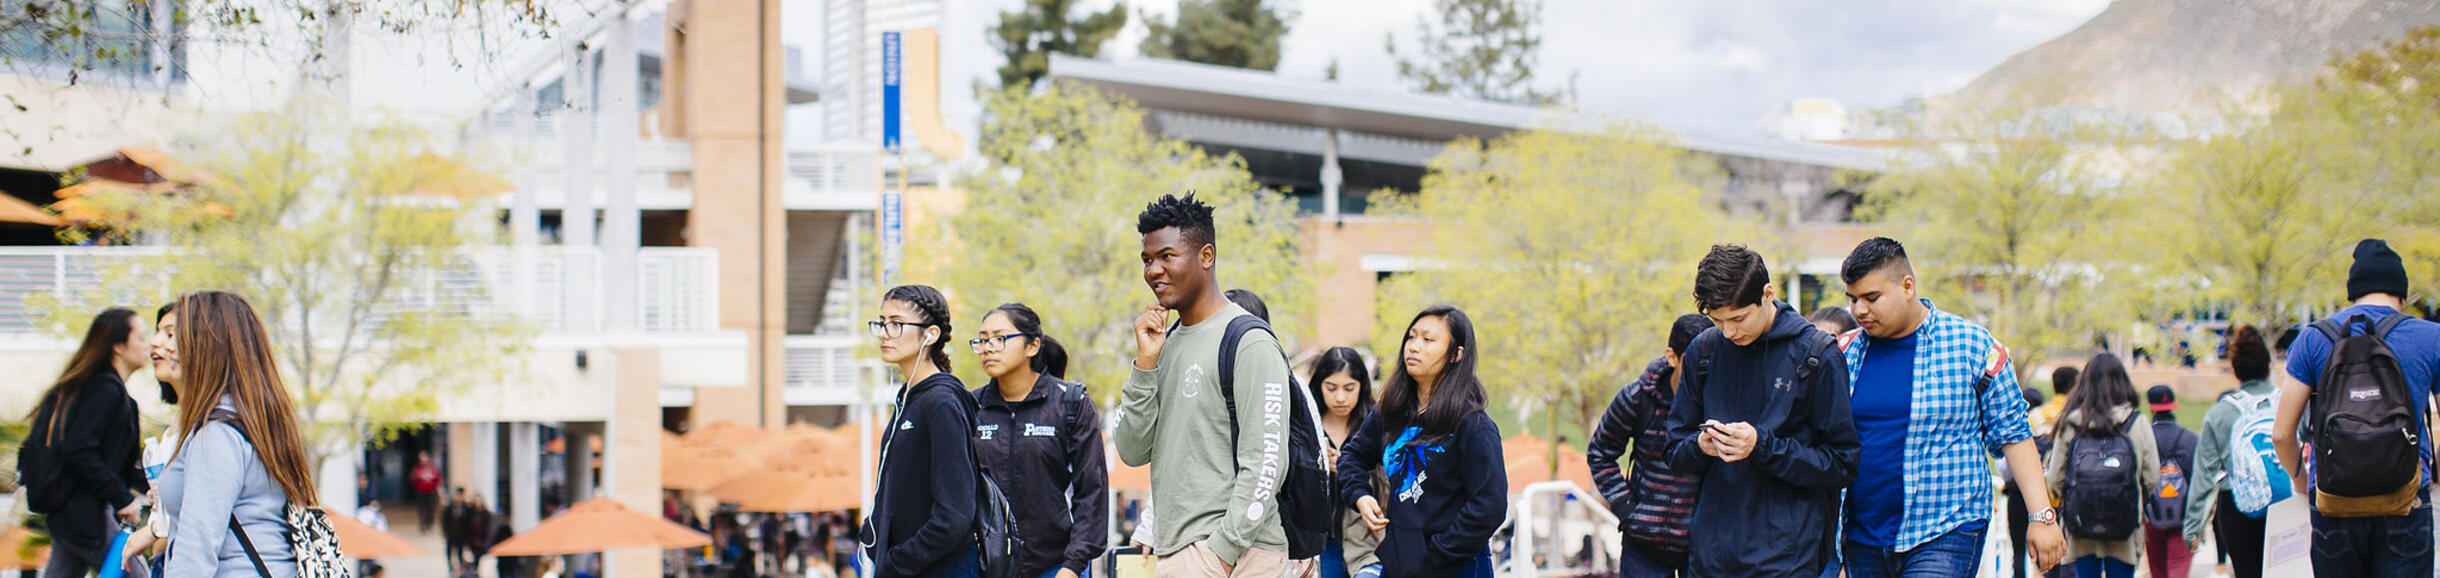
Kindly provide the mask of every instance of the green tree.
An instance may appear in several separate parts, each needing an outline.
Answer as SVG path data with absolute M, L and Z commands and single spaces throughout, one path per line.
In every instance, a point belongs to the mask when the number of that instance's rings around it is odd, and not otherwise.
M 1961 112 L 1931 123 L 1919 146 L 1896 157 L 1888 172 L 1878 178 L 1857 213 L 1860 219 L 1893 229 L 1915 260 L 1923 295 L 1934 298 L 1943 309 L 1982 323 L 2012 350 L 2020 371 L 2032 371 L 2052 356 L 2090 349 L 2098 335 L 2128 327 L 2142 307 L 2139 298 L 2168 280 L 2139 273 L 2137 254 L 2149 249 L 2129 244 L 2140 208 L 2117 181 L 2134 157 L 2125 150 L 2126 131 L 2107 122 L 2021 109 Z
M 232 290 L 251 300 L 269 330 L 285 383 L 295 398 L 314 463 L 427 421 L 441 399 L 477 385 L 497 385 L 513 375 L 535 332 L 530 325 L 481 306 L 510 299 L 485 292 L 485 284 L 455 282 L 475 274 L 474 251 L 489 239 L 489 207 L 459 200 L 473 174 L 438 152 L 447 143 L 405 124 L 350 126 L 336 110 L 298 105 L 290 110 L 239 115 L 170 148 L 211 176 L 181 192 L 164 194 L 129 191 L 98 193 L 81 199 L 100 220 L 90 224 L 99 234 L 71 228 L 62 235 L 79 242 L 94 234 L 159 242 L 163 250 L 132 252 L 102 271 L 104 281 L 79 294 L 30 298 L 59 328 L 74 327 L 100 305 L 166 302 L 180 292 L 209 288 Z
M 2402 38 L 2385 40 L 2378 46 L 2332 61 L 2332 75 L 2319 85 L 2323 92 L 2345 95 L 2341 109 L 2359 133 L 2355 146 L 2370 156 L 2360 167 L 2353 188 L 2386 210 L 2369 212 L 2386 223 L 2384 235 L 2408 262 L 2410 271 L 2432 276 L 2440 267 L 2440 229 L 2430 225 L 2440 221 L 2440 26 L 2424 26 L 2408 31 Z M 2417 283 L 2409 300 L 2431 308 L 2440 298 L 2439 283 Z
M 1174 26 L 1152 14 L 1141 15 L 1150 33 L 1138 46 L 1143 56 L 1259 70 L 1276 70 L 1281 55 L 1281 41 L 1295 16 L 1293 9 L 1280 6 L 1270 0 L 1183 0 L 1177 5 L 1177 20 Z
M 1090 58 L 1098 56 L 1103 44 L 1124 28 L 1127 18 L 1123 2 L 1101 12 L 1087 14 L 1080 18 L 1069 17 L 1079 3 L 1075 0 L 1026 0 L 1024 8 L 1002 12 L 991 38 L 1006 60 L 997 70 L 1002 87 L 1026 87 L 1049 73 L 1049 54 L 1058 53 Z
M 1386 39 L 1387 50 L 1398 60 L 1398 76 L 1419 91 L 1432 94 L 1449 94 L 1467 98 L 1531 105 L 1555 104 L 1572 98 L 1573 89 L 1549 90 L 1534 88 L 1540 36 L 1536 28 L 1541 9 L 1540 0 L 1434 0 L 1438 23 L 1419 17 L 1417 34 L 1419 46 L 1402 55 L 1394 34 Z
M 1581 130 L 1546 128 L 1517 132 L 1486 142 L 1461 138 L 1431 162 L 1420 191 L 1375 206 L 1380 214 L 1427 220 L 1433 224 L 1428 246 L 1417 250 L 1418 270 L 1388 279 L 1378 304 L 1378 326 L 1371 346 L 1386 364 L 1396 363 L 1404 327 L 1423 306 L 1446 302 L 1466 311 L 1474 322 L 1480 344 L 1474 353 L 1505 432 L 1539 430 L 1551 435 L 1578 433 L 1600 415 L 1611 393 L 1663 352 L 1670 322 L 1691 308 L 1694 265 L 1715 240 L 1726 241 L 1741 231 L 1703 191 L 1719 178 L 1718 169 L 1679 147 L 1668 134 L 1649 126 L 1612 122 Z
M 1218 278 L 1225 287 L 1251 289 L 1264 297 L 1285 340 L 1310 333 L 1312 278 L 1299 256 L 1293 206 L 1282 194 L 1259 188 L 1236 156 L 1212 157 L 1190 144 L 1145 132 L 1142 111 L 1125 101 L 1084 88 L 1055 85 L 1039 93 L 1012 88 L 991 95 L 981 139 L 985 167 L 958 182 L 968 198 L 962 209 L 943 217 L 938 226 L 911 230 L 908 253 L 909 279 L 933 279 L 951 296 L 959 320 L 976 320 L 1001 302 L 1024 302 L 1041 314 L 1046 331 L 1065 344 L 1071 355 L 1069 378 L 1092 384 L 1105 396 L 1115 393 L 1134 351 L 1129 325 L 1151 299 L 1140 268 L 1141 238 L 1134 226 L 1141 208 L 1162 194 L 1191 194 L 1217 207 Z
M 2333 257 L 2370 231 L 2354 213 L 2347 184 L 2367 158 L 2353 143 L 2359 133 L 2338 116 L 2333 95 L 2307 90 L 2285 91 L 2280 110 L 2267 118 L 2228 114 L 2236 126 L 2224 135 L 2172 143 L 2165 152 L 2170 158 L 2143 184 L 2151 223 L 2145 235 L 2155 240 L 2151 271 L 2173 280 L 2159 305 L 2170 311 L 2227 305 L 2231 320 L 2277 326 L 2299 321 L 2333 299 L 2332 280 L 2345 278 L 2347 260 Z

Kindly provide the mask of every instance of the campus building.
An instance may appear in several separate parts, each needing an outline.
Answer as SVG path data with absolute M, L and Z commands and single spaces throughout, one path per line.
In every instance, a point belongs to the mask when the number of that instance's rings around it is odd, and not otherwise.
M 1373 338 L 1375 297 L 1381 280 L 1416 268 L 1415 254 L 1429 245 L 1431 222 L 1369 216 L 1372 194 L 1419 191 L 1429 161 L 1457 137 L 1488 139 L 1554 120 L 1542 109 L 1290 77 L 1271 72 L 1161 60 L 1101 60 L 1052 55 L 1049 77 L 1126 97 L 1148 112 L 1147 130 L 1195 144 L 1212 153 L 1238 155 L 1261 185 L 1285 191 L 1296 200 L 1307 261 L 1324 264 L 1328 272 L 1315 286 L 1320 316 L 1296 342 L 1305 349 L 1365 345 Z M 1767 254 L 1777 265 L 1790 302 L 1805 310 L 1836 302 L 1822 299 L 1844 256 L 1869 235 L 1851 219 L 1859 191 L 1845 188 L 1854 171 L 1877 171 L 1885 160 L 1881 150 L 1677 129 L 1665 125 L 1687 150 L 1717 165 L 1726 177 L 1712 193 L 1725 210 L 1777 226 L 1791 251 Z

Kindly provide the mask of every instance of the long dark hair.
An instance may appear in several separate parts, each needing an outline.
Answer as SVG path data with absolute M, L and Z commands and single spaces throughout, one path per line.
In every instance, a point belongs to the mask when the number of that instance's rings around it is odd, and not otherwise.
M 124 308 L 109 308 L 96 315 L 89 326 L 83 339 L 59 377 L 45 393 L 29 421 L 35 421 L 47 416 L 47 423 L 36 424 L 43 429 L 47 443 L 55 441 L 62 411 L 74 405 L 78 396 L 84 392 L 89 382 L 104 372 L 115 373 L 116 346 L 127 342 L 134 330 L 135 311 Z
M 2112 418 L 2118 408 L 2136 406 L 2139 397 L 2123 364 L 2115 355 L 2105 352 L 2093 356 L 2086 364 L 2074 389 L 2068 393 L 2064 415 L 2077 415 L 2082 416 L 2067 423 L 2084 435 L 2116 435 L 2116 422 Z
M 949 308 L 945 297 L 935 288 L 923 285 L 902 285 L 888 289 L 882 301 L 900 301 L 910 304 L 924 317 L 923 322 L 932 324 L 941 331 L 942 338 L 926 346 L 926 354 L 940 372 L 947 373 L 952 371 L 951 361 L 946 349 L 950 334 L 954 336 Z
M 1033 371 L 1063 380 L 1069 357 L 1061 344 L 1042 330 L 1038 314 L 1025 304 L 1012 302 L 1000 305 L 989 314 L 1000 314 L 1006 317 L 1018 331 L 1039 344 L 1040 348 L 1031 359 L 1030 366 Z
M 159 389 L 160 398 L 163 404 L 175 406 L 178 399 L 176 390 L 173 384 L 156 374 L 155 379 Z M 162 305 L 157 311 L 156 316 L 155 329 L 158 330 L 160 322 L 175 311 L 176 301 Z
M 1358 424 L 1374 410 L 1375 403 L 1371 377 L 1358 351 L 1352 348 L 1341 346 L 1328 349 L 1315 359 L 1311 376 L 1307 384 L 1311 396 L 1321 413 L 1326 414 L 1328 410 L 1323 401 L 1323 380 L 1340 372 L 1346 372 L 1359 386 L 1357 401 L 1349 416 L 1351 426 Z
M 1392 431 L 1415 425 L 1422 426 L 1422 437 L 1436 438 L 1454 433 L 1464 418 L 1484 410 L 1487 395 L 1475 371 L 1481 354 L 1470 319 L 1460 310 L 1450 305 L 1434 305 L 1423 310 L 1410 321 L 1408 332 L 1423 319 L 1433 317 L 1441 318 L 1450 330 L 1449 355 L 1457 358 L 1449 361 L 1439 376 L 1428 406 L 1418 400 L 1420 385 L 1404 368 L 1402 363 L 1398 364 L 1387 383 L 1381 405 L 1384 423 Z M 1426 405 L 1420 416 L 1416 411 L 1418 405 Z M 1402 337 L 1399 350 L 1404 351 L 1405 341 Z

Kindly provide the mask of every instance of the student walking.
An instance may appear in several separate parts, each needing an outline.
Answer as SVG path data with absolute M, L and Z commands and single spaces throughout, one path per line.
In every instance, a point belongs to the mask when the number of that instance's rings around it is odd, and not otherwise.
M 1690 552 L 1687 523 L 1695 501 L 1696 479 L 1673 471 L 1666 459 L 1668 413 L 1682 381 L 1682 353 L 1700 333 L 1713 328 L 1710 319 L 1699 314 L 1685 314 L 1672 323 L 1662 355 L 1648 364 L 1640 377 L 1619 390 L 1591 435 L 1585 451 L 1594 479 L 1609 508 L 1618 519 L 1623 536 L 1619 562 L 1621 578 L 1666 578 L 1679 575 Z M 1632 442 L 1631 479 L 1621 471 L 1620 459 L 1626 456 Z
M 1849 406 L 1849 376 L 1833 336 L 1818 330 L 1778 297 L 1762 257 L 1740 245 L 1715 246 L 1699 263 L 1693 291 L 1697 308 L 1717 325 L 1691 341 L 1684 356 L 1689 371 L 1670 409 L 1668 459 L 1671 469 L 1702 478 L 1689 526 L 1689 541 L 1694 544 L 1687 576 L 1819 576 L 1833 559 L 1839 493 L 1854 477 L 1859 442 Z
M 2079 578 L 2131 578 L 2142 551 L 2143 497 L 2158 488 L 2160 460 L 2149 418 L 2145 416 L 2123 364 L 2113 354 L 2103 353 L 2089 359 L 2054 431 L 2056 438 L 2047 461 L 2047 480 L 2061 506 L 2058 513 L 2068 534 L 2067 553 Z
M 164 575 L 187 577 L 203 576 L 292 578 L 299 573 L 298 556 L 286 538 L 290 529 L 284 510 L 291 504 L 309 508 L 319 506 L 313 478 L 300 437 L 297 413 L 276 367 L 268 334 L 253 307 L 239 295 L 219 291 L 203 291 L 184 296 L 175 308 L 179 323 L 173 331 L 174 349 L 166 353 L 180 374 L 172 377 L 180 389 L 177 426 L 184 441 L 160 478 L 161 503 L 175 526 Z
M 1841 274 L 1859 329 L 1841 337 L 1848 376 L 1853 384 L 1851 406 L 1861 446 L 1855 480 L 1846 493 L 1842 554 L 1851 578 L 1964 576 L 1977 569 L 1994 507 L 1988 474 L 1991 455 L 2005 455 L 2015 485 L 2041 496 L 2049 493 L 2009 353 L 1984 327 L 1943 311 L 1918 295 L 1917 279 L 1904 247 L 1892 238 L 1873 238 L 1860 244 L 1844 262 Z M 2055 509 L 2028 511 L 2028 542 L 2037 566 L 2047 571 L 2063 554 Z
M 975 450 L 984 468 L 1008 496 L 1025 550 L 1015 553 L 1015 578 L 1072 578 L 1088 575 L 1088 566 L 1107 550 L 1107 472 L 1099 415 L 1084 384 L 1064 381 L 1068 359 L 1062 344 L 1045 333 L 1037 313 L 1021 303 L 1001 304 L 981 319 L 978 336 L 968 342 L 991 381 L 973 392 L 981 406 L 975 417 Z
M 135 495 L 151 488 L 141 469 L 139 413 L 125 386 L 125 379 L 146 365 L 150 351 L 136 311 L 114 307 L 95 315 L 64 370 L 42 396 L 31 416 L 20 461 L 25 501 L 31 510 L 45 515 L 53 546 L 44 576 L 82 576 L 117 560 L 105 560 L 107 546 L 122 526 L 138 525 L 141 508 Z
M 1232 320 L 1250 314 L 1224 297 L 1216 277 L 1219 253 L 1210 205 L 1166 194 L 1138 216 L 1144 279 L 1156 300 L 1132 324 L 1137 353 L 1121 393 L 1114 442 L 1123 463 L 1150 467 L 1158 576 L 1282 576 L 1292 568 L 1277 495 L 1286 475 L 1284 468 L 1262 466 L 1288 462 L 1289 403 L 1260 403 L 1293 394 L 1286 358 L 1272 332 L 1248 330 L 1239 335 L 1233 359 L 1221 353 Z
M 2356 245 L 2346 287 L 2352 305 L 2302 331 L 2290 348 L 2286 372 L 2296 380 L 2282 391 L 2274 435 L 2275 446 L 2293 487 L 2303 488 L 2311 499 L 2314 542 L 2311 555 L 2317 577 L 2382 578 L 2432 575 L 2434 566 L 2429 484 L 2433 477 L 2431 431 L 2424 419 L 2440 364 L 2440 325 L 2401 313 L 2409 279 L 2400 256 L 2380 239 L 2366 239 Z M 2311 457 L 2300 455 L 2299 423 L 2310 432 Z
M 879 318 L 866 324 L 877 341 L 882 360 L 897 367 L 905 383 L 898 392 L 895 412 L 883 436 L 873 511 L 865 522 L 862 544 L 880 577 L 969 578 L 981 575 L 977 536 L 981 483 L 972 436 L 976 407 L 963 384 L 950 372 L 951 362 L 945 347 L 954 330 L 947 301 L 936 289 L 920 285 L 905 285 L 888 289 L 878 310 Z
M 1507 518 L 1508 493 L 1500 431 L 1484 410 L 1487 395 L 1476 373 L 1480 350 L 1472 323 L 1462 311 L 1445 304 L 1425 308 L 1410 323 L 1401 344 L 1401 363 L 1388 380 L 1381 410 L 1360 425 L 1342 453 L 1337 467 L 1341 497 L 1355 507 L 1369 529 L 1385 532 L 1377 552 L 1385 576 L 1491 578 L 1495 573 L 1487 542 Z M 1373 471 L 1383 472 L 1389 493 L 1375 496 L 1371 482 Z
M 1327 447 L 1327 461 L 1335 474 L 1337 461 L 1356 428 L 1377 413 L 1371 376 L 1357 350 L 1346 347 L 1332 347 L 1315 359 L 1308 385 L 1314 399 L 1321 401 L 1321 427 Z M 1369 527 L 1351 507 L 1342 505 L 1334 508 L 1334 533 L 1330 547 L 1319 559 L 1319 573 L 1322 578 L 1380 578 L 1383 570 L 1376 553 L 1382 533 Z M 1378 494 L 1384 479 L 1377 471 L 1371 478 L 1372 486 Z
M 2157 384 L 2147 390 L 2145 397 L 2152 414 L 2152 427 L 2160 461 L 2158 468 L 2160 483 L 2146 498 L 2145 552 L 2151 576 L 2172 577 L 2189 576 L 2193 546 L 2184 539 L 2183 530 L 2188 513 L 2186 495 L 2191 489 L 2194 460 L 2199 443 L 2196 433 L 2178 423 L 2174 411 L 2179 405 L 2172 387 Z
M 2216 548 L 2227 555 L 2230 568 L 2236 578 L 2260 578 L 2263 571 L 2263 549 L 2268 506 L 2295 493 L 2288 474 L 2281 468 L 2271 439 L 2282 393 L 2268 381 L 2272 356 L 2260 330 L 2247 324 L 2230 330 L 2229 362 L 2241 386 L 2221 398 L 2205 416 L 2191 473 L 2183 535 L 2189 545 L 2200 543 L 2205 527 L 2213 528 Z

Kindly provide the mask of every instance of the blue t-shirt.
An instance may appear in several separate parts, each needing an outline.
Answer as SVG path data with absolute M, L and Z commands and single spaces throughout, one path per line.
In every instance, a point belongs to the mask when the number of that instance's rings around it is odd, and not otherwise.
M 1905 446 L 1909 427 L 1918 331 L 1904 337 L 1887 340 L 1872 338 L 1853 386 L 1851 408 L 1860 440 L 1857 476 L 1848 490 L 1845 527 L 1846 539 L 1870 547 L 1886 547 L 1892 545 L 1901 525 L 1904 507 Z
M 2385 341 L 2395 356 L 2409 385 L 2418 419 L 2426 413 L 2426 406 L 2433 390 L 2435 373 L 2440 373 L 2440 324 L 2411 318 L 2397 326 Z M 2335 344 L 2319 331 L 2307 325 L 2291 345 L 2287 367 L 2288 374 L 2309 387 L 2315 386 Z M 2350 322 L 2355 316 L 2362 315 L 2376 323 L 2389 315 L 2399 314 L 2394 308 L 2355 304 L 2332 317 L 2348 324 L 2348 336 L 2360 335 L 2370 328 Z M 2417 441 L 2424 464 L 2423 478 L 2427 486 L 2433 478 L 2431 441 L 2429 436 L 2420 436 Z M 2313 477 L 2307 476 L 2309 485 Z

